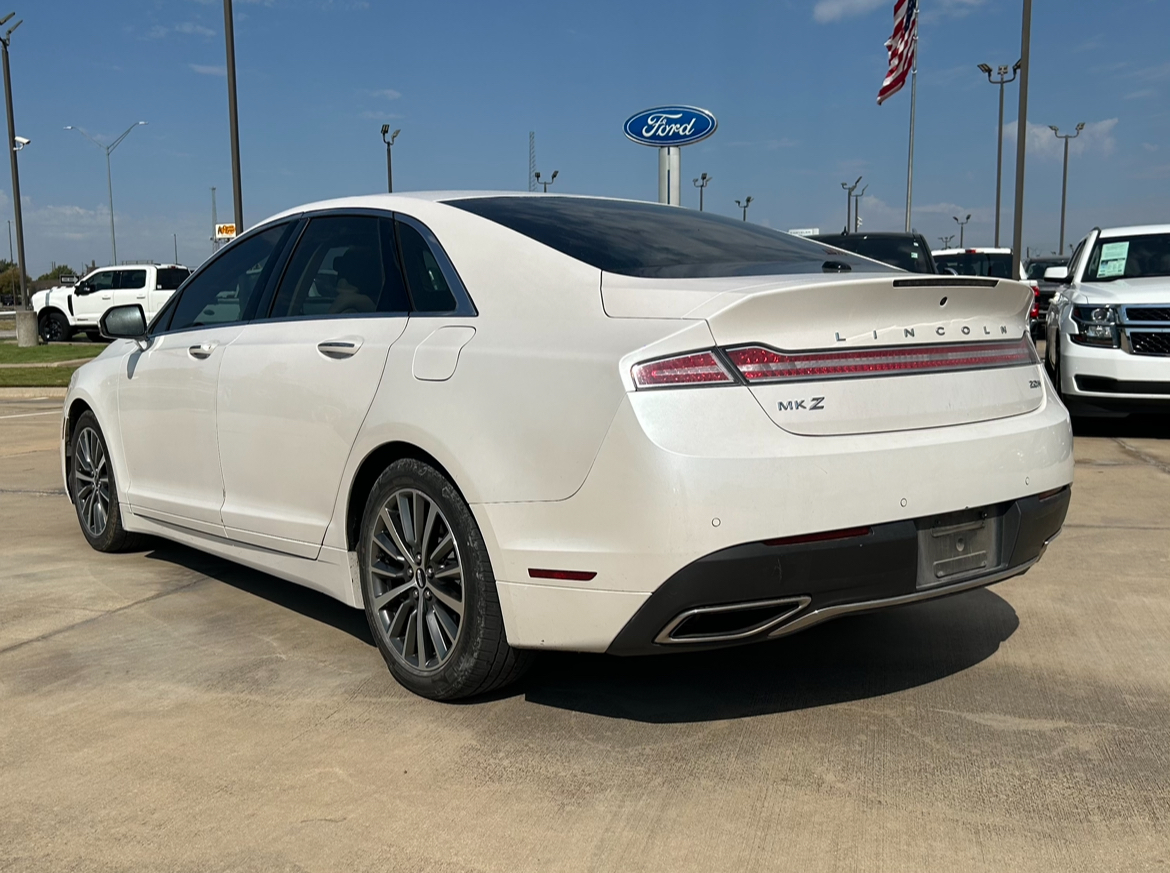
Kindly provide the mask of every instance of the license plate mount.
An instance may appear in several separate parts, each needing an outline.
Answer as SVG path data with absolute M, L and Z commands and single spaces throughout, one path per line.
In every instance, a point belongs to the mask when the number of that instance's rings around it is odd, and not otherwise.
M 996 507 L 981 507 L 922 519 L 918 524 L 918 569 L 916 586 L 918 590 L 951 584 L 990 573 L 1002 565 L 1002 539 L 1003 517 Z

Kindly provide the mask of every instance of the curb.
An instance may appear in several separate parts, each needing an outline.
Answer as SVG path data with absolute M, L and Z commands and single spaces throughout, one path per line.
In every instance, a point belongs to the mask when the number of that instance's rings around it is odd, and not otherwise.
M 9 399 L 64 399 L 68 389 L 64 387 L 0 387 L 0 400 Z

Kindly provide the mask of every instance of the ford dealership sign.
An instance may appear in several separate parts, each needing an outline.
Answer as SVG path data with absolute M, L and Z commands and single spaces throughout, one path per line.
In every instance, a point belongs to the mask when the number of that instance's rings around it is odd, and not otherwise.
M 709 112 L 700 108 L 688 106 L 666 106 L 647 110 L 634 115 L 626 121 L 624 128 L 627 137 L 640 144 L 661 147 L 674 147 L 692 144 L 704 139 L 716 131 L 717 119 Z

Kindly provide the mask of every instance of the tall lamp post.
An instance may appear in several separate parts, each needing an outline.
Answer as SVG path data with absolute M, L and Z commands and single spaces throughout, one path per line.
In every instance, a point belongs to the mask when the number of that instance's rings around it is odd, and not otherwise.
M 742 209 L 743 215 L 743 221 L 746 222 L 746 214 L 750 205 L 753 200 L 753 196 L 747 196 L 743 202 L 737 199 L 735 201 L 736 205 Z
M 999 86 L 999 100 L 997 154 L 994 246 L 999 247 L 1000 243 L 1001 182 L 1002 172 L 1004 94 L 1004 85 L 1015 81 L 1021 67 L 1021 61 L 1017 61 L 1015 65 L 1010 68 L 1005 65 L 997 66 L 996 73 L 999 79 L 992 79 L 992 70 L 990 66 L 985 64 L 979 64 L 978 68 L 987 75 L 988 81 Z M 1005 78 L 1010 70 L 1012 78 Z
M 855 182 L 851 185 L 846 182 L 842 182 L 841 187 L 847 192 L 847 211 L 846 222 L 844 226 L 844 232 L 848 233 L 851 225 L 852 217 L 852 201 L 853 193 L 860 183 L 862 176 L 859 176 Z
M 949 235 L 947 236 L 942 236 L 938 237 L 940 240 L 943 249 L 947 249 L 950 248 L 951 242 L 955 235 Z
M 702 172 L 700 177 L 693 180 L 694 186 L 698 188 L 700 197 L 699 207 L 700 211 L 704 211 L 704 192 L 705 188 L 710 182 L 712 177 L 705 172 Z
M 964 248 L 964 232 L 966 223 L 968 223 L 971 218 L 971 214 L 967 214 L 965 220 L 960 220 L 957 216 L 953 216 L 953 218 L 958 224 L 960 228 L 960 248 Z
M 234 16 L 232 8 L 232 0 L 224 0 L 226 67 L 226 74 L 228 91 L 229 125 L 232 171 L 234 216 L 235 232 L 237 236 L 244 230 L 243 218 L 240 150 L 237 99 L 235 54 L 234 43 Z
M 16 243 L 17 265 L 21 299 L 20 309 L 29 312 L 29 300 L 27 291 L 22 213 L 17 154 L 29 141 L 15 135 L 9 56 L 9 47 L 12 34 L 23 21 L 19 20 L 11 26 L 0 40 L 2 46 L 8 138 L 16 231 Z M 16 317 L 17 325 L 18 345 L 29 346 L 36 344 L 35 316 L 18 313 Z M 10 13 L 0 20 L 1 26 L 11 19 L 15 13 Z
M 861 223 L 859 212 L 860 200 L 865 194 L 868 188 L 868 183 L 859 193 L 852 195 L 854 200 L 853 211 L 853 232 L 858 233 Z
M 387 174 L 388 186 L 388 193 L 393 193 L 392 160 L 391 152 L 395 140 L 401 131 L 397 128 L 390 134 L 389 124 L 383 124 L 381 128 L 382 139 L 386 145 Z
M 555 180 L 559 174 L 559 170 L 554 170 L 551 177 L 546 181 L 541 181 L 541 175 L 538 171 L 534 173 L 534 178 L 537 184 L 543 185 L 543 193 L 547 193 L 548 188 Z
M 1061 134 L 1058 127 L 1050 125 L 1050 128 L 1058 138 L 1064 140 L 1063 172 L 1060 230 L 1059 255 L 1064 256 L 1065 234 L 1065 217 L 1067 197 L 1067 189 L 1069 146 L 1069 140 L 1077 137 L 1086 125 L 1082 122 L 1077 124 L 1073 134 Z
M 1024 190 L 1026 160 L 1028 91 L 1030 72 L 1030 40 L 1032 0 L 1023 0 L 1021 35 L 1020 72 L 1020 89 L 1018 109 L 1016 145 L 1016 165 L 1012 257 L 1012 278 L 1021 277 L 1021 250 L 1023 246 Z
M 66 126 L 64 130 L 75 130 L 84 136 L 96 146 L 105 152 L 107 163 L 107 175 L 110 216 L 110 221 L 112 252 L 112 264 L 117 265 L 115 226 L 112 190 L 112 177 L 110 155 L 136 126 L 144 126 L 148 122 L 140 121 L 129 127 L 108 146 L 103 145 L 79 127 L 71 126 Z

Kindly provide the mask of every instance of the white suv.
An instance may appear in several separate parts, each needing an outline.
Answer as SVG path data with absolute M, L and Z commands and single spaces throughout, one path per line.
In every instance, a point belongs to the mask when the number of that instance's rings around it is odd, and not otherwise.
M 98 321 L 111 306 L 134 303 L 143 306 L 148 322 L 192 271 L 183 265 L 134 264 L 99 268 L 87 274 L 74 285 L 63 285 L 33 294 L 32 305 L 37 314 L 39 334 L 45 342 L 68 341 L 77 331 L 84 331 L 91 340 L 99 339 Z
M 1047 313 L 1046 365 L 1053 382 L 1072 412 L 1117 411 L 1170 411 L 1170 225 L 1153 225 L 1093 230 L 1078 244 L 1068 267 L 1052 267 L 1045 272 L 1045 279 L 1062 282 Z

